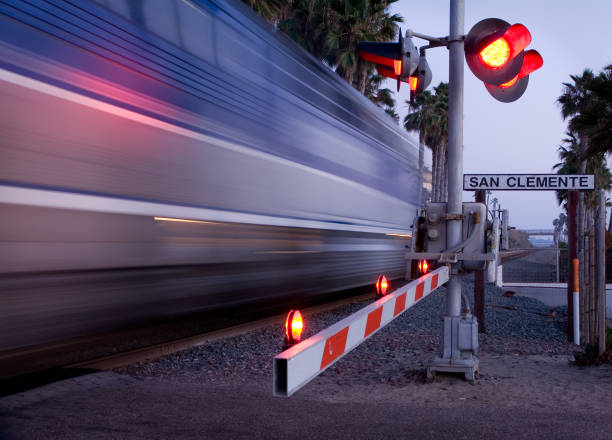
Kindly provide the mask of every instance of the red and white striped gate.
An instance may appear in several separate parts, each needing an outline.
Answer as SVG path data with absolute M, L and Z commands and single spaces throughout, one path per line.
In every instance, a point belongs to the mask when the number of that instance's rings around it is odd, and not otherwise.
M 444 266 L 411 282 L 396 290 L 311 337 L 277 355 L 274 359 L 273 371 L 274 381 L 274 395 L 281 396 L 289 396 L 306 384 L 350 351 L 433 291 L 448 281 L 449 277 L 448 267 Z

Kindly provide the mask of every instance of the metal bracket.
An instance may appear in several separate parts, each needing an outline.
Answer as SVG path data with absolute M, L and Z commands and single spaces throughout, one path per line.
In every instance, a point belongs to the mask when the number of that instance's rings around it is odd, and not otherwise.
M 448 46 L 448 37 L 435 37 L 424 34 L 418 33 L 408 29 L 406 32 L 406 37 L 409 38 L 414 37 L 429 41 L 433 45 L 430 47 Z
M 442 263 L 449 264 L 453 264 L 458 262 L 458 254 L 441 254 L 441 255 L 438 261 Z
M 453 220 L 463 221 L 465 217 L 463 214 L 453 214 L 447 213 L 443 215 L 443 219 L 447 221 L 455 221 Z

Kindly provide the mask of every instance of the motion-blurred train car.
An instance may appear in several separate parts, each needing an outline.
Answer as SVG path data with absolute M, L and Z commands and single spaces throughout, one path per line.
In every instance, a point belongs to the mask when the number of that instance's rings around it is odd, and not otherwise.
M 0 3 L 0 352 L 115 330 L 205 310 L 323 294 L 373 282 L 381 271 L 393 278 L 404 276 L 406 235 L 420 200 L 420 178 L 417 167 L 417 146 L 387 115 L 342 81 L 334 72 L 275 30 L 240 3 L 232 0 L 9 0 Z

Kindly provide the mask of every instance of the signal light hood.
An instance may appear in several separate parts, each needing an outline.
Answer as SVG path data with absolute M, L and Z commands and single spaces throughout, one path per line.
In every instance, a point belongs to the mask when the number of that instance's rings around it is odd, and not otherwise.
M 515 101 L 521 97 L 527 88 L 530 73 L 540 68 L 543 64 L 543 60 L 541 56 L 537 51 L 532 49 L 524 53 L 524 61 L 518 74 L 508 82 L 500 85 L 485 84 L 487 91 L 496 99 L 502 102 L 507 103 Z

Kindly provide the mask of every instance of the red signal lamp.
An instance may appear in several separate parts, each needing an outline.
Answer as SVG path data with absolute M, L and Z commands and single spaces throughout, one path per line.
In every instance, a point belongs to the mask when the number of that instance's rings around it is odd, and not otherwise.
M 523 64 L 518 74 L 508 82 L 499 85 L 485 84 L 487 91 L 496 99 L 502 102 L 512 102 L 518 99 L 525 91 L 527 87 L 529 79 L 529 74 L 538 69 L 543 65 L 543 60 L 540 54 L 535 50 L 525 51 Z
M 400 60 L 393 60 L 393 63 L 394 73 L 396 76 L 400 76 L 402 72 L 402 61 Z
M 409 76 L 413 74 L 417 67 L 419 62 L 419 56 L 417 48 L 409 37 L 404 38 L 400 29 L 397 42 L 384 42 L 362 41 L 358 43 L 359 56 L 364 60 L 376 64 L 379 72 L 382 75 L 396 80 L 398 92 L 401 81 L 406 81 Z
M 429 272 L 430 269 L 429 264 L 427 260 L 420 260 L 418 264 L 418 269 L 421 274 L 425 274 Z
M 502 36 L 490 42 L 488 41 L 498 34 L 497 33 L 482 40 L 479 46 L 484 46 L 478 53 L 478 60 L 485 66 L 492 69 L 498 69 L 503 67 L 508 61 L 521 53 L 531 42 L 531 35 L 527 28 L 521 24 L 514 24 L 507 29 Z
M 511 102 L 519 98 L 526 90 L 529 74 L 541 67 L 543 63 L 542 58 L 536 50 L 523 51 L 531 43 L 532 37 L 528 29 L 522 24 L 512 24 L 497 18 L 487 18 L 477 23 L 469 32 L 465 41 L 465 52 L 466 62 L 476 77 L 483 81 L 488 92 L 496 99 L 502 102 Z
M 523 49 L 531 42 L 531 36 L 526 27 L 521 24 L 510 25 L 507 21 L 496 18 L 488 18 L 477 23 L 468 34 L 465 41 L 465 55 L 468 66 L 476 76 L 485 83 L 497 85 L 508 82 L 518 74 L 523 62 Z
M 291 310 L 287 316 L 285 323 L 285 347 L 288 348 L 300 342 L 302 333 L 304 326 L 304 322 L 300 310 Z
M 376 285 L 377 296 L 385 296 L 387 293 L 389 287 L 389 283 L 385 275 L 380 275 L 377 280 Z
M 414 76 L 410 76 L 408 82 L 410 91 L 412 92 L 416 92 L 418 83 L 418 77 Z

